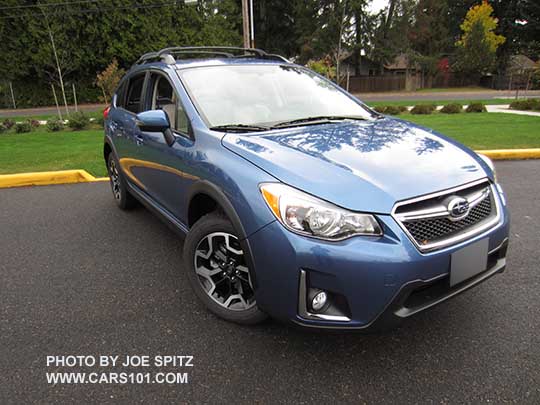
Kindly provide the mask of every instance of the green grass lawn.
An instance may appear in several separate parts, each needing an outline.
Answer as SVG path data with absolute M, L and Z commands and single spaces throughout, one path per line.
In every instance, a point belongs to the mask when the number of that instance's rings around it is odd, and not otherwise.
M 5 134 L 0 134 L 0 174 L 41 171 L 76 169 L 83 169 L 95 176 L 106 176 L 106 170 L 102 155 L 103 147 L 103 129 L 98 129 L 71 132 L 67 130 L 53 133 L 40 128 L 31 133 L 17 134 L 13 133 Z
M 102 158 L 103 138 L 103 129 L 97 129 L 71 132 L 67 130 L 55 133 L 47 132 L 43 126 L 31 133 L 23 134 L 5 133 L 0 135 L 0 174 L 54 170 L 83 169 L 96 176 L 106 176 L 106 169 Z M 484 113 L 470 114 L 464 113 L 453 115 L 436 113 L 432 115 L 420 115 L 404 114 L 399 117 L 434 129 L 455 139 L 475 149 L 528 148 L 540 148 L 540 117 L 500 113 Z
M 452 115 L 436 113 L 431 115 L 420 115 L 404 114 L 398 117 L 436 130 L 459 141 L 474 149 L 534 148 L 540 148 L 540 117 L 501 113 L 464 113 Z
M 452 103 L 458 103 L 462 105 L 467 105 L 473 102 L 480 102 L 486 105 L 499 105 L 510 104 L 514 99 L 493 98 L 495 99 L 471 100 L 464 99 L 460 100 L 410 100 L 388 101 L 383 101 L 371 102 L 367 101 L 366 104 L 373 107 L 380 106 L 386 106 L 390 105 L 395 106 L 412 106 L 420 104 L 425 104 L 444 105 Z M 357 96 L 362 100 L 362 95 Z

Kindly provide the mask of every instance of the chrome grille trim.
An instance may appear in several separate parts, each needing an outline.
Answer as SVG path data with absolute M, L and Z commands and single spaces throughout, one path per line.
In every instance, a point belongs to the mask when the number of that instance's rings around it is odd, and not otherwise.
M 485 178 L 453 188 L 422 196 L 398 202 L 394 205 L 391 215 L 412 242 L 420 252 L 425 253 L 451 246 L 480 234 L 500 223 L 501 219 L 500 201 L 495 187 L 486 177 Z M 491 196 L 492 203 L 495 214 L 492 219 L 488 221 L 484 221 L 466 228 L 450 237 L 420 245 L 415 238 L 409 231 L 404 223 L 412 220 L 429 219 L 435 219 L 443 217 L 448 217 L 449 213 L 446 207 L 442 205 L 408 212 L 395 213 L 401 207 L 447 195 L 449 196 L 456 192 L 477 186 L 485 183 L 486 188 L 468 195 L 466 197 L 471 209 L 482 203 L 487 198 Z

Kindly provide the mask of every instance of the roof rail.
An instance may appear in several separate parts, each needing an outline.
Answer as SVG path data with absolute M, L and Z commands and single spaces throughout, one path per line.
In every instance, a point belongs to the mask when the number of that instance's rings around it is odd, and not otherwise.
M 137 65 L 152 61 L 161 61 L 168 64 L 175 64 L 176 60 L 175 55 L 190 55 L 199 54 L 214 55 L 229 58 L 245 58 L 252 57 L 282 61 L 286 63 L 290 63 L 287 59 L 282 56 L 274 54 L 270 54 L 260 49 L 254 48 L 246 48 L 223 46 L 192 46 L 188 47 L 168 47 L 156 52 L 150 52 L 143 55 L 134 63 Z

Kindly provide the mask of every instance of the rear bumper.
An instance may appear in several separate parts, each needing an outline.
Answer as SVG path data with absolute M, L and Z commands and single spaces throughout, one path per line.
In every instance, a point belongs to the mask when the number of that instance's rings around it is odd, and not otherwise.
M 256 297 L 259 307 L 273 317 L 308 327 L 338 329 L 375 329 L 392 327 L 404 319 L 445 301 L 479 284 L 505 269 L 509 227 L 509 217 L 505 206 L 501 206 L 502 215 L 499 224 L 481 234 L 459 244 L 437 251 L 425 254 L 419 252 L 391 216 L 379 216 L 384 228 L 384 236 L 379 238 L 357 237 L 338 242 L 326 242 L 297 235 L 290 232 L 277 222 L 273 222 L 250 237 L 248 241 L 252 254 L 256 280 Z M 489 239 L 489 257 L 487 270 L 453 287 L 449 283 L 450 259 L 452 253 L 470 244 L 485 238 Z M 323 289 L 339 300 L 338 316 L 325 317 L 310 313 L 306 301 L 309 288 Z

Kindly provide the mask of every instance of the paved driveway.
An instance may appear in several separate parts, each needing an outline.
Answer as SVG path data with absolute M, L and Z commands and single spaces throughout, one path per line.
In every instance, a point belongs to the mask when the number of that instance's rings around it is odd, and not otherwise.
M 0 190 L 0 403 L 73 403 L 90 402 L 149 403 L 153 402 L 268 403 L 452 403 L 509 402 L 539 404 L 540 398 L 540 161 L 498 162 L 499 175 L 510 199 L 513 222 L 508 270 L 481 286 L 407 322 L 402 328 L 387 334 L 367 335 L 302 331 L 272 321 L 257 327 L 241 327 L 218 320 L 197 303 L 180 265 L 182 242 L 169 229 L 142 208 L 128 213 L 116 209 L 106 183 Z M 189 384 L 169 385 L 46 384 L 45 372 L 63 368 L 46 367 L 46 355 L 194 355 L 194 366 L 189 370 Z

